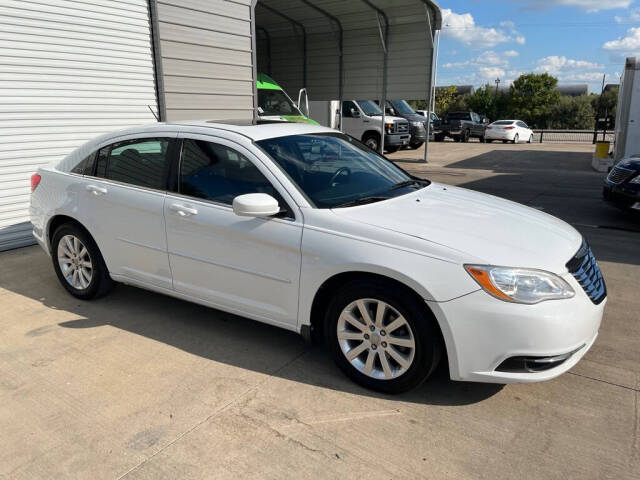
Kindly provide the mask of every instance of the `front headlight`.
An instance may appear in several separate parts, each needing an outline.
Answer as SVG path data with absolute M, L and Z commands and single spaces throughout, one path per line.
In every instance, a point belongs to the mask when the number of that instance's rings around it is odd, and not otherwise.
M 628 183 L 632 184 L 640 184 L 640 174 L 639 174 Z
M 503 301 L 528 304 L 535 304 L 543 301 L 570 298 L 576 294 L 568 283 L 557 275 L 542 270 L 481 265 L 465 265 L 465 269 L 486 292 Z
M 412 126 L 417 127 L 424 127 L 425 125 L 425 123 L 420 121 L 412 121 L 411 124 Z

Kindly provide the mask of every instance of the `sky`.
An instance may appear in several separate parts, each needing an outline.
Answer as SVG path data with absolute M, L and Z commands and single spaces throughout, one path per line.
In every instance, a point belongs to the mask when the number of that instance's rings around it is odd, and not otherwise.
M 523 72 L 549 73 L 558 78 L 560 84 L 588 84 L 591 92 L 600 93 L 603 75 L 606 74 L 606 83 L 619 83 L 626 56 L 640 56 L 640 0 L 439 0 L 443 16 L 443 27 L 440 42 L 437 85 L 470 84 L 477 86 L 489 83 L 494 87 L 496 78 L 501 78 L 500 86 L 508 85 Z

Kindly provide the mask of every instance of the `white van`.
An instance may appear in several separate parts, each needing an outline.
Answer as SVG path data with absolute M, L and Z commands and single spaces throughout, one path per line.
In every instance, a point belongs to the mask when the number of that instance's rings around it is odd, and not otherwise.
M 370 100 L 347 100 L 342 102 L 342 131 L 347 134 L 361 141 L 375 151 L 379 150 L 382 133 L 382 111 L 376 103 Z M 408 121 L 400 117 L 392 116 L 385 116 L 385 131 L 384 135 L 385 141 L 384 148 L 389 152 L 394 152 L 403 146 L 409 145 L 411 138 Z M 322 125 L 332 128 L 339 128 L 340 101 L 311 101 L 309 116 Z

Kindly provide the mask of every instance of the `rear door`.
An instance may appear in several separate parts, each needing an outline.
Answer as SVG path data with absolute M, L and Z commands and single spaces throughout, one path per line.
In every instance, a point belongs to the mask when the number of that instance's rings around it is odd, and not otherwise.
M 240 145 L 222 138 L 202 135 L 182 134 L 182 144 L 178 179 L 175 191 L 167 195 L 164 212 L 166 220 L 169 257 L 173 278 L 174 289 L 178 292 L 207 301 L 221 308 L 267 322 L 290 327 L 297 324 L 298 300 L 302 230 L 302 217 L 292 200 L 260 160 Z M 232 209 L 233 199 L 238 195 L 258 192 L 267 193 L 275 197 L 284 211 L 279 218 L 272 217 L 258 218 L 237 216 Z
M 129 279 L 159 287 L 171 289 L 171 279 L 167 250 L 164 217 L 163 212 L 168 170 L 175 142 L 174 133 L 170 136 L 146 136 L 126 139 L 103 147 L 97 153 L 91 176 L 84 176 L 83 200 L 79 202 L 82 220 L 96 240 L 111 274 L 122 279 Z

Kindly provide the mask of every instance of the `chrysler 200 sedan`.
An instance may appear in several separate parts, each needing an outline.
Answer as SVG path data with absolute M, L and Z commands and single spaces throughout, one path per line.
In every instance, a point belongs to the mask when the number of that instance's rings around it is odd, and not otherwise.
M 231 125 L 202 122 L 157 124 L 116 132 L 88 142 L 56 165 L 39 169 L 32 177 L 31 214 L 35 237 L 51 258 L 58 279 L 69 293 L 83 300 L 103 295 L 118 281 L 237 314 L 323 340 L 340 368 L 358 384 L 381 391 L 400 392 L 417 386 L 428 377 L 442 358 L 448 362 L 451 379 L 499 383 L 540 381 L 556 377 L 574 366 L 596 340 L 606 301 L 606 286 L 590 248 L 576 229 L 547 214 L 502 199 L 413 177 L 380 155 L 340 132 L 317 126 L 299 124 Z

